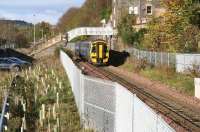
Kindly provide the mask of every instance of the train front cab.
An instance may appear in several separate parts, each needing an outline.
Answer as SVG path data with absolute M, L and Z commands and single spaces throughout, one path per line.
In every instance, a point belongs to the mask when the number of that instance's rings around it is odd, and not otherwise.
M 106 42 L 104 41 L 98 40 L 100 41 L 95 41 L 91 43 L 90 54 L 90 60 L 93 64 L 98 65 L 106 65 L 108 64 L 109 56 L 109 52 L 108 47 Z

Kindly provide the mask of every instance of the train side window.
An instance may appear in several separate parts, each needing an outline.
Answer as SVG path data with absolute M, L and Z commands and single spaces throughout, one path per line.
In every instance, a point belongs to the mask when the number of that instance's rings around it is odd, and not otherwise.
M 104 47 L 104 52 L 107 52 L 108 50 L 107 46 Z
M 147 5 L 146 7 L 146 11 L 147 15 L 152 15 L 152 5 Z
M 92 47 L 92 52 L 95 53 L 96 53 L 96 47 Z

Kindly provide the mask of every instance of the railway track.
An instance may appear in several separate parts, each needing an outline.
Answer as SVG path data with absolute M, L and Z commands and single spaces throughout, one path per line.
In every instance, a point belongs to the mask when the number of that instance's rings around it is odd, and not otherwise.
M 200 132 L 200 115 L 191 114 L 191 112 L 185 108 L 167 99 L 155 94 L 150 92 L 143 88 L 137 86 L 121 77 L 115 73 L 112 72 L 105 68 L 100 67 L 98 68 L 88 63 L 82 62 L 78 63 L 75 63 L 80 67 L 85 67 L 83 68 L 82 68 L 84 73 L 93 76 L 98 77 L 103 79 L 107 79 L 118 83 L 125 87 L 134 94 L 135 94 L 144 102 L 159 113 L 165 118 L 167 118 L 168 121 L 167 121 L 169 125 L 173 127 L 176 131 L 180 131 L 181 132 L 183 131 Z

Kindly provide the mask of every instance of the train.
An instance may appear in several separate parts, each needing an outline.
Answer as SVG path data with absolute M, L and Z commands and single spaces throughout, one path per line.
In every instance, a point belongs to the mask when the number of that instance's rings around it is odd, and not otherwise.
M 75 43 L 69 43 L 67 44 L 67 48 L 73 51 L 75 54 L 77 56 L 83 60 L 85 60 L 94 65 L 100 66 L 104 65 L 108 65 L 109 59 L 109 50 L 107 42 L 103 40 L 97 39 L 99 40 L 89 41 L 84 41 L 78 42 L 74 44 Z

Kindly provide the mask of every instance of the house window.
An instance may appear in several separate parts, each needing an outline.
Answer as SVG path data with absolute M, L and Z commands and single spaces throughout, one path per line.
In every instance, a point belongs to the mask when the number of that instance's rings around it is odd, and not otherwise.
M 147 6 L 146 10 L 147 8 L 146 12 L 147 10 L 147 15 L 152 15 L 152 5 L 147 5 Z

